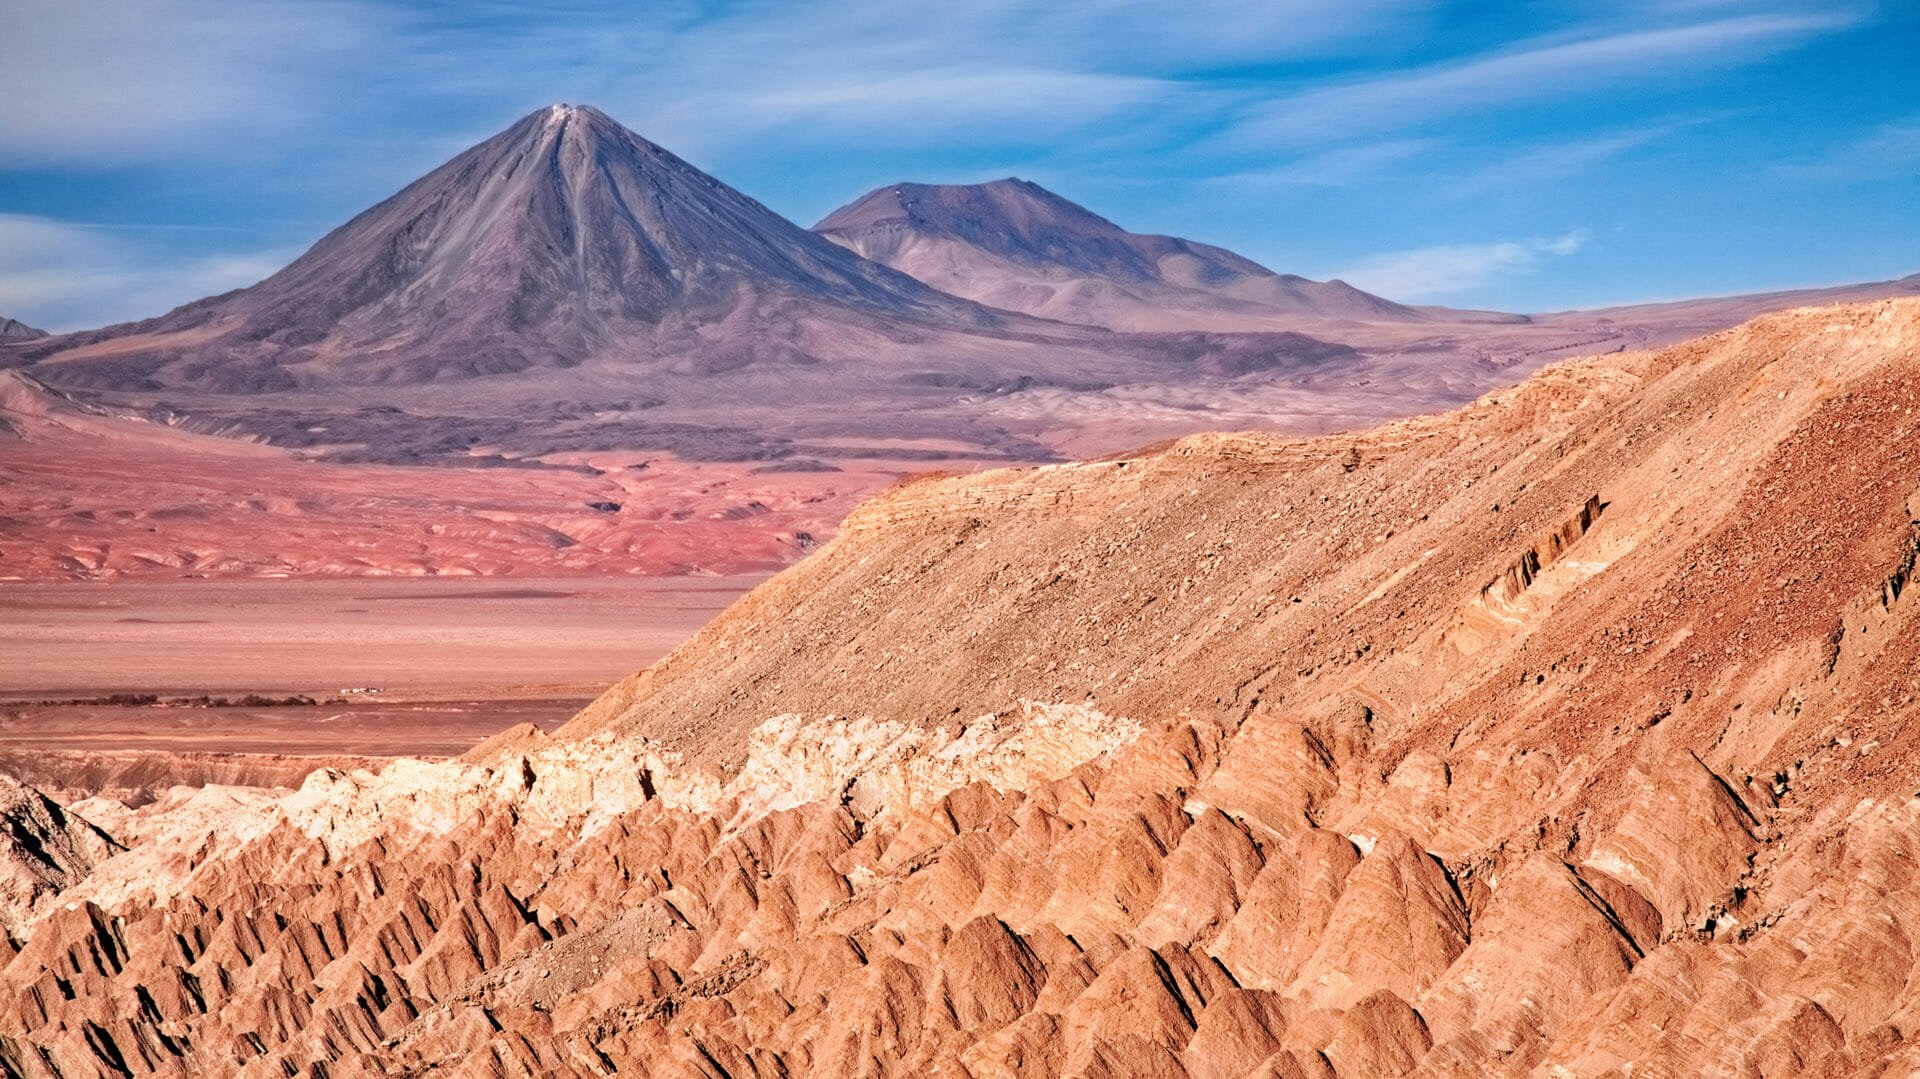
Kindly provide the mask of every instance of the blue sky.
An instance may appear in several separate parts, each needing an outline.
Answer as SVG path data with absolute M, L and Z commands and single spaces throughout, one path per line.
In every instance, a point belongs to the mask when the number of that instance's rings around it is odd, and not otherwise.
M 1137 231 L 1170 233 L 1227 246 L 1282 271 L 1344 278 L 1397 299 L 1528 311 L 1895 277 L 1920 270 L 1920 7 L 1912 0 L 1513 0 L 1497 3 L 1408 0 L 1060 0 L 561 3 L 340 0 L 6 0 L 0 25 L 0 313 L 62 331 L 145 315 L 265 276 L 348 217 L 531 109 L 556 102 L 590 103 L 805 225 L 872 187 L 896 181 L 971 182 L 1014 174 L 1040 183 Z

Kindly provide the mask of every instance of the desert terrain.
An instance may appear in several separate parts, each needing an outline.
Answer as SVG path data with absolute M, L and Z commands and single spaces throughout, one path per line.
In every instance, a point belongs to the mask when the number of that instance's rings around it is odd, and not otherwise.
M 511 725 L 555 728 L 619 676 L 664 656 L 765 574 L 740 576 L 529 578 L 504 582 L 441 577 L 10 583 L 0 600 L 0 771 L 40 788 L 78 797 L 99 794 L 141 805 L 175 785 L 295 786 L 316 767 L 376 767 L 395 756 L 452 757 Z
M 142 417 L 81 404 L 16 372 L 0 372 L 0 492 L 0 577 L 10 581 L 326 577 L 705 575 L 771 571 L 820 543 L 854 502 L 919 466 L 909 440 L 890 451 L 881 448 L 858 460 L 783 469 L 760 463 L 686 463 L 666 454 L 572 453 L 544 461 L 459 467 L 397 466 L 317 460 L 287 448 L 196 433 Z
M 1919 914 L 1914 575 L 1920 520 L 1913 456 L 1920 411 L 1920 300 L 1788 311 L 1678 347 L 1569 361 L 1452 412 L 1334 436 L 1204 435 L 1108 460 L 915 480 L 863 505 L 822 549 L 748 593 L 667 658 L 625 679 L 557 730 L 514 727 L 451 761 L 318 771 L 285 797 L 212 786 L 143 806 L 8 794 L 14 834 L 34 837 L 8 864 L 0 1058 L 17 1074 L 401 1074 L 1418 1076 L 1885 1075 L 1913 1072 L 1916 962 L 1906 931 Z
M 1785 306 L 1914 294 L 1920 277 L 1837 289 L 1532 315 L 1407 306 L 1344 285 L 1277 273 L 1229 251 L 1172 237 L 1135 234 L 1055 194 L 1025 182 L 884 187 L 805 230 L 588 106 L 557 106 L 532 113 L 340 227 L 268 280 L 141 322 L 52 336 L 17 328 L 0 341 L 0 578 L 30 580 L 349 576 L 685 574 L 770 571 L 805 556 L 855 504 L 907 475 L 1097 457 L 1206 430 L 1332 433 L 1457 406 L 1564 357 L 1667 345 Z
M 539 109 L 357 216 L 266 280 L 138 322 L 51 336 L 0 320 L 0 1075 L 1373 1076 L 1896 1075 L 1920 1070 L 1920 898 L 1913 578 L 1920 551 L 1920 279 L 1536 315 L 1409 305 L 1175 237 L 1137 234 L 1034 184 L 887 185 L 805 229 L 588 106 Z

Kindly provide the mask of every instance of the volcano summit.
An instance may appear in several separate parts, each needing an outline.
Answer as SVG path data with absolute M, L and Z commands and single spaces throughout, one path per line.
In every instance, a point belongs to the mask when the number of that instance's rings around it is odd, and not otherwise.
M 112 363 L 88 362 L 87 383 L 121 387 L 133 381 L 228 391 L 280 390 L 338 384 L 401 384 L 577 365 L 599 356 L 670 352 L 697 337 L 701 366 L 710 370 L 766 359 L 808 362 L 805 345 L 766 327 L 818 317 L 871 326 L 890 321 L 947 328 L 988 329 L 996 316 L 830 245 L 589 107 L 557 105 L 531 114 L 330 233 L 297 261 L 256 286 L 188 305 L 160 318 L 67 339 L 60 351 L 111 341 Z M 720 340 L 699 331 L 714 325 L 728 328 Z

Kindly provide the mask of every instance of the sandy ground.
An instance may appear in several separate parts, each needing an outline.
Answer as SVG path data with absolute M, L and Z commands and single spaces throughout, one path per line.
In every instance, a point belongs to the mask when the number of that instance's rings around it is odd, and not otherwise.
M 551 731 L 589 702 L 581 697 L 528 698 L 364 703 L 295 708 L 227 708 L 0 705 L 0 771 L 9 754 L 85 751 L 191 752 L 363 756 L 455 756 L 500 729 L 527 722 Z
M 270 578 L 699 576 L 770 572 L 798 559 L 826 538 L 853 504 L 925 464 L 862 459 L 828 471 L 771 471 L 763 463 L 691 463 L 646 453 L 574 455 L 549 467 L 412 467 L 310 460 L 295 451 L 205 435 L 82 407 L 0 371 L 0 581 L 169 580 Z
M 764 576 L 730 577 L 518 579 L 380 579 L 13 583 L 0 586 L 0 698 L 35 699 L 143 692 L 170 695 L 262 693 L 336 697 L 342 689 L 372 688 L 410 699 L 583 697 L 660 657 Z
M 728 577 L 495 580 L 419 579 L 17 583 L 0 586 L 0 771 L 32 784 L 73 794 L 105 793 L 138 803 L 175 784 L 294 785 L 314 767 L 358 767 L 393 756 L 454 756 L 502 729 L 527 722 L 549 730 L 563 723 L 608 684 L 666 654 L 764 575 Z M 265 707 L 184 707 L 177 697 L 307 696 L 319 704 Z M 113 705 L 99 698 L 126 693 L 159 695 L 159 705 Z

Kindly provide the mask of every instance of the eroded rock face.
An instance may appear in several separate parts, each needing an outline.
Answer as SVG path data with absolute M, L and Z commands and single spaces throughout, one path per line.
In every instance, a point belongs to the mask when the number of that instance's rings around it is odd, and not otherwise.
M 118 848 L 112 837 L 37 790 L 0 774 L 0 929 L 16 934 L 40 901 L 77 882 Z
M 1340 1076 L 1905 1074 L 1915 1068 L 1920 862 L 1913 537 L 1920 533 L 1920 302 L 1790 313 L 1679 349 L 1567 364 L 1464 412 L 1331 440 L 1208 437 L 1124 460 L 915 483 L 874 502 L 817 556 L 758 590 L 669 659 L 620 686 L 554 736 L 516 729 L 451 762 L 316 774 L 285 799 L 245 801 L 216 790 L 143 818 L 129 848 L 51 884 L 14 934 L 0 980 L 0 1068 L 19 1074 L 984 1075 Z

